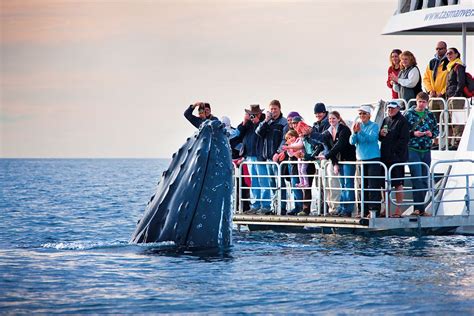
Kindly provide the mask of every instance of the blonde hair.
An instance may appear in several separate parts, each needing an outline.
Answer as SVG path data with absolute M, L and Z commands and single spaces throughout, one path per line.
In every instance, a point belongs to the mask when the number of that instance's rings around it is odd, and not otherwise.
M 417 64 L 415 56 L 409 51 L 405 51 L 400 55 L 400 59 L 402 57 L 408 57 L 409 61 L 409 66 L 416 66 Z M 400 63 L 400 65 L 401 69 L 405 69 L 405 65 L 404 67 L 403 63 Z
M 299 137 L 298 133 L 294 130 L 290 130 L 286 133 L 285 138 L 286 139 L 288 139 L 290 137 Z

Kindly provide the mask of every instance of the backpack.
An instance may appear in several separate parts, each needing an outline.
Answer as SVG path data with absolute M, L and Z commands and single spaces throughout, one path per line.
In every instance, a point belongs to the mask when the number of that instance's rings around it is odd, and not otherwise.
M 466 72 L 465 75 L 466 75 L 465 82 L 466 83 L 463 92 L 466 98 L 472 98 L 474 95 L 474 79 L 470 73 Z
M 465 73 L 465 86 L 463 90 L 463 93 L 466 98 L 472 98 L 474 95 L 474 79 L 470 73 L 466 72 Z M 457 73 L 458 70 L 458 66 L 460 65 L 456 65 L 454 69 Z

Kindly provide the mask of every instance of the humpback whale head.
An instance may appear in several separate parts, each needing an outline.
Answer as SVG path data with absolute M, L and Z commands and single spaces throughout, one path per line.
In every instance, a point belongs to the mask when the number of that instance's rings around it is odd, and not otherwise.
M 217 120 L 207 120 L 202 124 L 197 132 L 174 154 L 169 167 L 163 174 L 155 194 L 146 207 L 144 215 L 137 225 L 130 242 L 135 243 L 142 243 L 172 241 L 179 247 L 194 248 L 220 248 L 229 246 L 231 242 L 231 220 L 232 166 L 230 146 L 223 124 Z

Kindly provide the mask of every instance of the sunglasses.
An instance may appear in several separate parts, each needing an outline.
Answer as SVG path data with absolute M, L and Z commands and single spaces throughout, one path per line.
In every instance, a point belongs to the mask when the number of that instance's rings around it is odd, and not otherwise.
M 449 51 L 445 54 L 450 55 L 454 54 L 454 52 L 453 51 Z
M 364 112 L 359 112 L 359 116 L 366 115 L 368 115 L 368 113 Z
M 205 112 L 205 110 L 203 109 L 201 109 L 197 111 L 199 112 L 197 113 L 201 114 Z

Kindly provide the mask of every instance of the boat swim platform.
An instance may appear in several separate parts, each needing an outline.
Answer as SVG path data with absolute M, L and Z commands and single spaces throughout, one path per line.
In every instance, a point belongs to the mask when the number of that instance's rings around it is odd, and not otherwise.
M 432 216 L 409 216 L 398 218 L 388 218 L 384 217 L 372 218 L 358 218 L 322 216 L 295 216 L 273 215 L 256 215 L 234 214 L 233 221 L 239 231 L 245 226 L 251 231 L 262 231 L 269 230 L 277 232 L 300 233 L 345 234 L 365 235 L 376 236 L 390 235 L 411 236 L 434 235 L 451 235 L 456 234 L 456 230 L 461 227 L 474 226 L 474 215 Z

